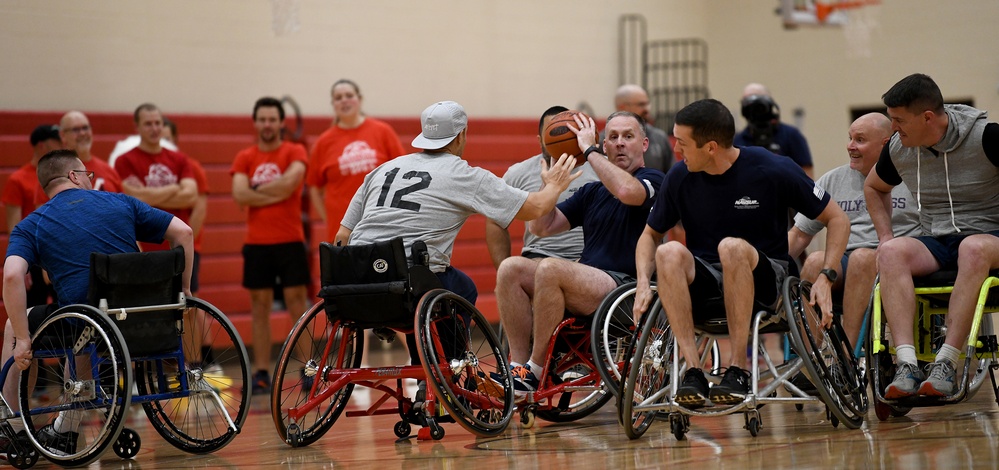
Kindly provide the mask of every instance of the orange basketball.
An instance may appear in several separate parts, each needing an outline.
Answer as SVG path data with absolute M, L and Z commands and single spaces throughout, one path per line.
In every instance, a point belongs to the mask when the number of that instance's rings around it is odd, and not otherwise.
M 578 111 L 570 110 L 559 113 L 551 118 L 551 119 L 543 130 L 542 139 L 545 149 L 550 156 L 557 159 L 564 153 L 577 158 L 577 165 L 585 163 L 585 159 L 581 156 L 583 152 L 580 148 L 575 134 L 568 128 L 568 124 L 578 128 L 578 127 L 572 115 L 579 113 Z

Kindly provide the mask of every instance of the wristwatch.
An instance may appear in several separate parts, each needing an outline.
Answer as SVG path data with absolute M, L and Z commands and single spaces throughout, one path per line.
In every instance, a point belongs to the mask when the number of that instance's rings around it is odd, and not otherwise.
M 582 153 L 584 160 L 588 158 L 589 154 L 593 152 L 598 152 L 598 154 L 601 150 L 599 146 L 595 145 L 591 145 Z
M 826 268 L 821 270 L 819 274 L 826 276 L 830 283 L 835 283 L 838 277 L 837 272 L 833 269 Z

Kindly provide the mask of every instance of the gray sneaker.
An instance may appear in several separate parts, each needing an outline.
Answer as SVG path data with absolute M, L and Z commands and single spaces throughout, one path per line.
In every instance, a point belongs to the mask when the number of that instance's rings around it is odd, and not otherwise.
M 918 390 L 918 394 L 923 396 L 944 397 L 954 394 L 956 370 L 946 361 L 938 361 L 926 365 L 927 377 L 922 383 Z
M 896 399 L 908 397 L 916 394 L 919 390 L 920 385 L 923 381 L 925 377 L 919 369 L 918 365 L 903 362 L 897 364 L 897 369 L 893 380 L 888 386 L 885 391 L 885 398 L 890 399 Z

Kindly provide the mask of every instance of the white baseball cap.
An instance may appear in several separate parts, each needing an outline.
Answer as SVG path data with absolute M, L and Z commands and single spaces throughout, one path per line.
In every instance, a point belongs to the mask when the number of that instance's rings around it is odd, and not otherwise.
M 452 101 L 443 101 L 431 105 L 422 112 L 421 117 L 422 133 L 413 140 L 412 146 L 416 148 L 431 150 L 439 149 L 447 145 L 467 127 L 467 116 L 462 106 Z

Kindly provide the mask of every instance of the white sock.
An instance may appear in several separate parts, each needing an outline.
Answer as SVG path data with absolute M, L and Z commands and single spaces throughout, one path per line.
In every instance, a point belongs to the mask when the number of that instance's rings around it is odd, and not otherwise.
M 532 360 L 529 360 L 527 363 L 528 368 L 532 371 L 531 372 L 535 374 L 535 375 L 540 374 L 543 368 Z
M 917 365 L 918 361 L 917 359 L 914 345 L 909 344 L 907 345 L 902 345 L 896 346 L 896 352 L 897 362 L 902 363 L 907 363 L 913 365 Z
M 938 351 L 935 360 L 936 362 L 946 361 L 950 363 L 951 367 L 956 368 L 960 355 L 960 350 L 945 343 Z
M 68 410 L 66 411 L 60 412 L 53 424 L 54 430 L 60 433 L 73 432 L 77 431 L 84 415 L 84 410 Z

